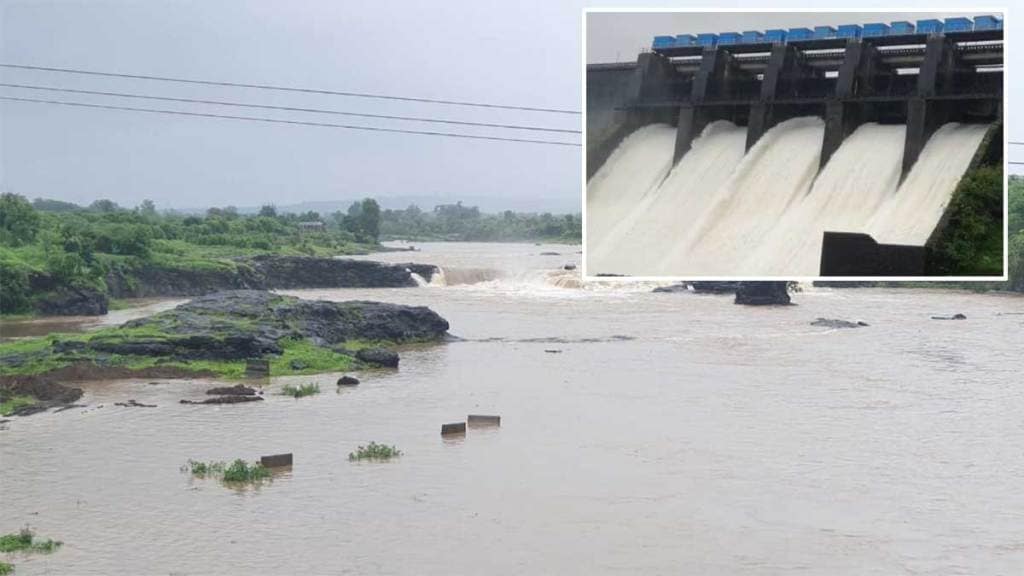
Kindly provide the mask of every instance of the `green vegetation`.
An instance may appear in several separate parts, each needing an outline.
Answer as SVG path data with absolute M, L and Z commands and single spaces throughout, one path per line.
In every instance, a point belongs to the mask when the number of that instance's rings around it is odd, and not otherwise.
M 371 198 L 354 204 L 347 214 L 338 213 L 325 218 L 314 212 L 299 214 L 280 214 L 271 206 L 266 206 L 256 215 L 241 215 L 235 208 L 212 208 L 202 216 L 158 212 L 148 199 L 133 209 L 125 209 L 108 200 L 98 200 L 87 208 L 64 202 L 39 199 L 30 204 L 23 196 L 7 193 L 0 195 L 0 278 L 0 314 L 17 314 L 31 311 L 35 300 L 51 287 L 92 288 L 106 293 L 108 280 L 114 279 L 130 287 L 136 272 L 145 267 L 201 271 L 234 270 L 240 265 L 229 258 L 262 254 L 327 256 L 364 253 L 377 246 L 381 209 Z M 47 287 L 41 292 L 33 283 Z
M 36 540 L 34 531 L 30 527 L 26 526 L 16 533 L 12 533 L 0 536 L 0 552 L 8 553 L 13 552 L 42 553 L 51 553 L 61 546 L 62 542 L 50 539 L 44 540 Z
M 298 386 L 290 385 L 285 385 L 282 389 L 282 394 L 296 398 L 299 398 L 320 393 L 320 388 L 318 384 L 312 383 Z
M 394 446 L 389 446 L 372 442 L 365 446 L 358 446 L 355 452 L 350 453 L 348 457 L 350 461 L 369 460 L 385 460 L 402 455 L 402 452 Z
M 553 241 L 569 243 L 580 243 L 582 235 L 582 220 L 580 215 L 529 214 L 506 211 L 500 214 L 483 214 L 477 207 L 465 207 L 460 203 L 436 206 L 432 212 L 425 212 L 414 204 L 403 210 L 385 210 L 382 215 L 380 233 L 383 238 L 413 240 L 479 241 Z
M 318 346 L 307 340 L 297 339 L 290 339 L 282 342 L 283 354 L 270 360 L 271 376 L 277 376 L 295 374 L 308 374 L 350 370 L 355 364 L 354 359 L 350 356 L 325 347 Z
M 17 410 L 21 408 L 34 405 L 37 400 L 32 396 L 21 395 L 4 398 L 2 389 L 0 392 L 0 416 L 9 416 Z
M 1003 267 L 1003 174 L 1001 166 L 983 166 L 968 172 L 960 181 L 948 209 L 949 219 L 941 237 L 936 241 L 933 260 L 930 264 L 929 275 L 1001 276 Z
M 229 464 L 221 461 L 217 462 L 204 462 L 189 460 L 183 469 L 189 472 L 195 477 L 199 478 L 216 477 L 227 483 L 255 483 L 272 476 L 269 470 L 257 461 L 251 464 L 241 459 L 237 459 Z
M 7 576 L 14 573 L 14 565 L 6 562 L 0 561 L 0 576 Z

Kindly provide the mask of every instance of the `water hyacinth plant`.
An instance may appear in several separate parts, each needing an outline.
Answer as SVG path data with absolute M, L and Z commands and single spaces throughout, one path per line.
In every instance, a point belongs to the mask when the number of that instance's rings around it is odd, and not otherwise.
M 183 468 L 197 478 L 216 477 L 227 483 L 256 483 L 271 476 L 270 470 L 258 462 L 249 463 L 241 459 L 237 459 L 229 464 L 222 462 L 205 462 L 189 460 Z
M 282 394 L 294 397 L 295 398 L 299 398 L 320 393 L 320 388 L 318 384 L 313 383 L 302 385 L 297 387 L 292 385 L 285 385 L 282 389 Z
M 370 460 L 387 460 L 401 455 L 403 453 L 394 446 L 389 446 L 382 444 L 378 444 L 374 442 L 370 442 L 367 446 L 358 446 L 355 452 L 349 454 L 349 461 Z
M 62 542 L 50 539 L 44 540 L 36 540 L 34 531 L 30 527 L 26 526 L 16 533 L 12 533 L 0 536 L 0 552 L 28 552 L 51 553 L 61 546 Z

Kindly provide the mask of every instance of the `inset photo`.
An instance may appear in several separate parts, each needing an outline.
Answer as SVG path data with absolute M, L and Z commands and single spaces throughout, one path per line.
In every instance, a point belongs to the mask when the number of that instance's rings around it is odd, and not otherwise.
M 1004 114 L 1004 12 L 976 11 L 954 13 L 726 12 L 675 12 L 588 10 L 584 13 L 585 47 L 584 274 L 587 278 L 620 276 L 645 279 L 795 279 L 1005 280 L 1007 243 Z

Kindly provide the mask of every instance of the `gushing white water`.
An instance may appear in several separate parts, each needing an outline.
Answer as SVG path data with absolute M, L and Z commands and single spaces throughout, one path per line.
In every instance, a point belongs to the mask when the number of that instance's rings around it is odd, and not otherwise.
M 781 271 L 802 276 L 816 276 L 819 271 L 823 231 L 862 232 L 865 223 L 885 201 L 893 195 L 899 182 L 906 129 L 904 125 L 882 125 L 871 123 L 859 127 L 834 154 L 818 176 L 810 192 L 789 210 L 766 237 L 743 262 L 741 269 L 752 275 L 777 274 Z
M 752 248 L 758 246 L 792 204 L 808 192 L 817 172 L 825 123 L 817 117 L 803 117 L 785 121 L 767 131 L 745 156 L 727 182 L 715 191 L 713 203 L 697 220 L 680 223 L 681 239 L 655 269 L 666 275 L 713 275 L 746 274 L 736 269 Z
M 824 123 L 816 117 L 793 118 L 774 127 L 744 156 L 745 129 L 721 121 L 710 125 L 664 181 L 658 179 L 675 143 L 662 125 L 656 130 L 643 129 L 627 139 L 588 185 L 588 275 L 606 273 L 651 276 L 818 276 L 823 231 L 864 232 L 883 243 L 923 245 L 939 222 L 957 184 L 984 137 L 989 126 L 950 123 L 940 128 L 929 140 L 906 180 L 899 186 L 906 127 L 901 125 L 864 124 L 845 140 L 822 171 L 818 171 Z M 665 150 L 656 154 L 659 138 Z
M 603 236 L 599 236 L 591 242 L 591 265 L 600 271 L 636 275 L 644 275 L 651 263 L 638 255 L 656 255 L 677 240 L 685 222 L 706 210 L 712 200 L 714 192 L 723 184 L 743 157 L 747 130 L 724 120 L 709 124 L 661 185 L 644 196 Z
M 926 144 L 918 159 L 897 192 L 878 210 L 864 228 L 880 243 L 922 245 L 926 242 L 938 223 L 961 177 L 967 169 L 987 130 L 989 125 L 949 123 L 939 128 Z
M 587 187 L 587 234 L 597 238 L 606 238 L 612 228 L 641 198 L 662 181 L 672 167 L 676 129 L 666 124 L 652 124 L 639 129 L 625 139 L 613 152 L 605 163 L 589 181 Z

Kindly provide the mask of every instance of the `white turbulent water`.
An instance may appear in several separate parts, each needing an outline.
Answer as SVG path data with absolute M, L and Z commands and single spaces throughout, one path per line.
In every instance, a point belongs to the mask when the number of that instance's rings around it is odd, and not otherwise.
M 648 132 L 641 138 L 624 140 L 614 159 L 601 168 L 601 184 L 593 190 L 597 176 L 588 183 L 587 267 L 590 275 L 606 273 L 640 276 L 817 276 L 823 231 L 869 232 L 880 242 L 923 245 L 938 223 L 955 188 L 987 131 L 988 125 L 945 124 L 932 136 L 904 183 L 899 185 L 906 126 L 864 124 L 845 140 L 822 171 L 818 170 L 824 123 L 816 117 L 790 119 L 770 129 L 746 155 L 741 150 L 746 130 L 721 121 L 710 125 L 661 185 L 651 189 L 650 180 L 632 178 L 637 173 L 660 174 L 664 169 L 662 154 L 643 167 L 655 141 Z M 606 183 L 614 181 L 618 187 L 613 195 Z M 666 137 L 664 146 L 675 146 Z
M 659 185 L 672 167 L 676 129 L 666 124 L 653 124 L 641 128 L 626 138 L 616 149 L 587 184 L 587 233 L 600 237 L 621 219 L 623 214 L 632 208 L 645 194 Z
M 923 245 L 928 239 L 942 215 L 962 174 L 966 171 L 974 154 L 985 136 L 988 125 L 950 123 L 940 127 L 929 140 L 911 171 L 899 189 L 876 213 L 866 225 L 867 231 L 879 241 L 885 243 Z
M 606 229 L 592 228 L 596 240 L 589 259 L 597 269 L 632 275 L 643 275 L 648 262 L 636 255 L 653 254 L 676 241 L 683 228 L 677 214 L 701 214 L 713 201 L 713 194 L 724 182 L 743 157 L 745 151 L 746 129 L 725 121 L 710 123 L 693 143 L 691 151 L 682 158 L 661 185 L 647 194 L 632 206 L 627 206 L 623 217 Z

